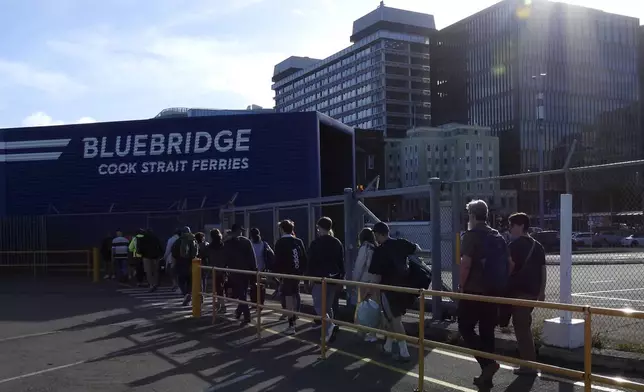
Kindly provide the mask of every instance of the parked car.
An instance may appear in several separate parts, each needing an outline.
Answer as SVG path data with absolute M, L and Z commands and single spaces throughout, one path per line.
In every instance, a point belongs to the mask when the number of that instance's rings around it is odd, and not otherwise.
M 600 246 L 600 242 L 599 242 L 597 237 L 593 233 L 587 232 L 580 232 L 573 236 L 572 240 L 574 245 L 584 247 L 596 247 Z
M 594 238 L 601 246 L 622 246 L 622 241 L 630 235 L 630 232 L 616 230 L 614 231 L 601 231 L 597 233 Z
M 635 233 L 621 240 L 621 244 L 622 246 L 631 247 L 636 247 L 644 245 L 644 233 Z
M 530 235 L 541 244 L 546 252 L 557 252 L 560 248 L 560 239 L 559 232 L 555 231 L 539 231 L 534 233 Z

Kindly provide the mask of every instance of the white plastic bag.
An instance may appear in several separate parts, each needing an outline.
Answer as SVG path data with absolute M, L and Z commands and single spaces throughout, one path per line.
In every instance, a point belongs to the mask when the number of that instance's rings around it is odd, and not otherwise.
M 373 328 L 378 328 L 380 323 L 381 315 L 381 311 L 380 307 L 377 302 L 370 299 L 368 299 L 359 303 L 357 309 L 356 320 L 357 324 L 368 327 Z

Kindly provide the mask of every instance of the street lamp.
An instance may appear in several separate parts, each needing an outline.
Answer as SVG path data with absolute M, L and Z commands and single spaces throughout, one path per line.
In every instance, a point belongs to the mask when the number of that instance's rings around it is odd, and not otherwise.
M 540 227 L 544 229 L 545 225 L 544 184 L 544 178 L 543 174 L 544 166 L 544 150 L 545 146 L 544 123 L 545 115 L 544 104 L 543 79 L 548 75 L 544 72 L 542 72 L 538 75 L 531 76 L 533 80 L 538 81 L 538 92 L 536 96 L 536 117 L 538 129 L 538 169 L 540 173 L 538 177 L 539 183 L 539 209 Z

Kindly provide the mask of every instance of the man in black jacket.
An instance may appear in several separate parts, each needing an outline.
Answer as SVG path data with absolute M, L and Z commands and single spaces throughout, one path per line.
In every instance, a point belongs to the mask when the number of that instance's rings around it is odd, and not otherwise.
M 141 254 L 144 270 L 150 287 L 149 292 L 153 292 L 157 290 L 159 283 L 160 266 L 159 261 L 163 255 L 163 248 L 161 242 L 157 236 L 153 232 L 149 227 L 138 240 L 137 251 Z
M 250 240 L 241 234 L 245 229 L 239 224 L 233 224 L 229 240 L 224 243 L 224 251 L 228 267 L 234 269 L 253 271 L 256 270 L 256 257 Z M 233 290 L 233 294 L 234 298 L 239 300 L 248 301 L 247 297 L 249 284 L 251 279 L 250 275 L 230 273 L 229 280 Z M 236 318 L 239 319 L 243 314 L 244 318 L 241 324 L 246 324 L 251 321 L 250 314 L 250 310 L 247 304 L 239 304 L 236 310 Z
M 279 225 L 281 236 L 276 242 L 274 251 L 275 253 L 274 268 L 275 272 L 284 274 L 295 275 L 302 275 L 302 272 L 306 270 L 308 260 L 304 244 L 301 239 L 294 237 L 294 223 L 290 220 L 283 220 Z M 297 311 L 297 299 L 299 295 L 299 291 L 300 279 L 283 279 L 281 285 L 282 294 L 285 299 L 286 310 Z M 288 318 L 289 322 L 289 326 L 285 333 L 290 334 L 295 334 L 295 324 L 296 316 L 293 315 Z
M 317 229 L 319 236 L 310 245 L 308 253 L 310 261 L 308 271 L 306 275 L 324 278 L 343 279 L 345 274 L 344 265 L 344 248 L 341 242 L 332 234 L 332 220 L 327 217 L 321 217 L 317 223 Z M 317 283 L 313 285 L 312 292 L 314 307 L 318 315 L 326 314 L 328 318 L 334 318 L 333 305 L 337 293 L 340 287 L 334 284 L 327 284 L 326 297 L 326 309 L 322 309 L 322 295 L 321 284 Z M 326 336 L 327 342 L 331 343 L 335 340 L 339 327 L 333 323 L 328 323 L 328 332 Z

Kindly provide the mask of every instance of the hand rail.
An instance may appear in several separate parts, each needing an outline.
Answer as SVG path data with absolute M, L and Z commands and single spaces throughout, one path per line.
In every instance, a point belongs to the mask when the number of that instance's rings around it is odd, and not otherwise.
M 377 333 L 398 340 L 404 340 L 419 346 L 419 372 L 418 389 L 422 391 L 424 384 L 424 368 L 425 346 L 438 348 L 468 355 L 483 357 L 520 366 L 533 368 L 584 382 L 584 392 L 590 392 L 592 382 L 644 391 L 644 384 L 620 378 L 601 376 L 592 373 L 592 334 L 591 323 L 593 314 L 639 319 L 644 321 L 644 311 L 637 311 L 629 309 L 618 309 L 528 300 L 513 298 L 493 297 L 445 291 L 428 290 L 327 278 L 233 269 L 218 267 L 202 266 L 194 260 L 193 264 L 200 278 L 202 268 L 212 272 L 213 294 L 213 324 L 215 323 L 217 311 L 216 303 L 218 299 L 255 306 L 257 310 L 257 336 L 261 337 L 261 309 L 268 309 L 282 314 L 293 315 L 322 322 L 320 347 L 322 359 L 326 358 L 327 345 L 325 337 L 327 322 L 359 331 Z M 256 303 L 216 295 L 216 271 L 256 276 L 256 281 L 259 282 L 261 277 L 270 277 L 320 283 L 322 287 L 322 293 L 326 292 L 327 284 L 361 287 L 417 295 L 424 300 L 428 296 L 438 296 L 473 301 L 568 311 L 584 314 L 585 321 L 584 336 L 584 370 L 582 371 L 490 353 L 426 339 L 424 337 L 424 326 L 425 312 L 424 301 L 420 301 L 419 336 L 409 336 L 338 320 L 328 318 L 325 313 L 321 316 L 307 314 L 261 304 L 260 285 L 257 285 Z M 193 300 L 193 316 L 200 317 L 201 305 L 195 305 Z M 195 282 L 193 275 L 193 290 L 201 290 L 201 281 Z M 326 296 L 322 294 L 322 309 L 326 309 Z M 194 309 L 199 306 L 198 313 Z

